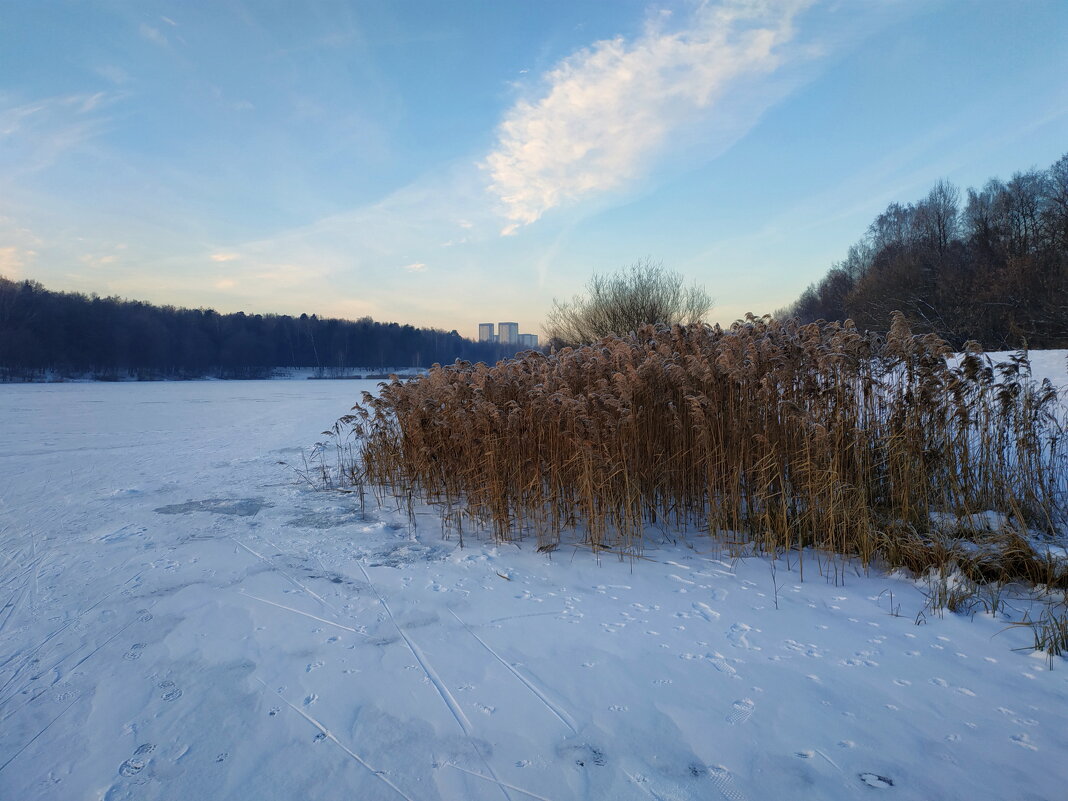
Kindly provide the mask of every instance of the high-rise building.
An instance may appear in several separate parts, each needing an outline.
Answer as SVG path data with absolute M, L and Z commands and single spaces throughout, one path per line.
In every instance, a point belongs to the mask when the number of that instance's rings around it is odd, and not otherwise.
M 500 322 L 498 325 L 498 336 L 500 344 L 506 344 L 515 345 L 519 344 L 519 326 L 517 322 Z
M 539 337 L 535 334 L 524 334 L 520 333 L 518 337 L 520 347 L 537 348 L 539 344 Z
M 494 323 L 479 323 L 479 342 L 492 342 L 495 340 L 494 327 Z

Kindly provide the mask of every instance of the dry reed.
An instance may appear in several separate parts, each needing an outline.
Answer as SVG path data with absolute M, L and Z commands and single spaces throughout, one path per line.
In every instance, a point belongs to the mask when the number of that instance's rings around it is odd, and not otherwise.
M 411 509 L 415 499 L 438 507 L 449 530 L 461 533 L 471 524 L 503 541 L 533 536 L 546 551 L 569 537 L 595 548 L 638 554 L 651 526 L 699 530 L 731 540 L 743 539 L 770 553 L 809 548 L 922 571 L 955 561 L 973 581 L 1019 578 L 1062 588 L 1068 581 L 1064 566 L 1039 555 L 1031 545 L 1035 531 L 1053 533 L 1063 522 L 1065 487 L 1062 408 L 1051 384 L 1031 381 L 1026 353 L 996 365 L 972 343 L 957 360 L 942 339 L 913 335 L 899 314 L 885 336 L 860 331 L 850 322 L 801 324 L 750 316 L 727 329 L 702 325 L 655 327 L 547 356 L 532 352 L 494 366 L 463 363 L 435 368 L 418 380 L 390 382 L 340 421 L 356 436 L 353 457 L 345 467 L 351 481 L 400 497 Z M 993 531 L 973 522 L 990 509 L 1004 522 Z

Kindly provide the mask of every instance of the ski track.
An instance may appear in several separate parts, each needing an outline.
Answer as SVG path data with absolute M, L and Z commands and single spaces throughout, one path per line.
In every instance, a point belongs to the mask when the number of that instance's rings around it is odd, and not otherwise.
M 511 801 L 507 786 L 500 781 L 491 765 L 474 741 L 472 725 L 454 696 L 419 647 L 398 622 L 385 598 L 374 583 L 362 561 L 357 560 L 357 564 L 364 576 L 367 583 L 378 599 L 392 624 L 418 663 L 424 674 L 432 684 L 454 719 L 460 727 L 476 755 L 483 764 L 495 783 L 499 786 L 505 798 Z
M 368 585 L 375 594 L 391 622 L 415 658 L 423 672 L 435 688 L 438 694 L 466 736 L 470 737 L 472 733 L 471 724 L 453 695 L 430 664 L 421 650 L 398 623 L 389 605 L 372 581 L 362 562 L 356 561 L 364 575 Z
M 279 696 L 284 703 L 318 730 L 327 739 L 333 743 L 377 779 L 385 784 L 398 795 L 408 801 L 415 801 L 398 787 L 380 770 L 375 769 L 361 757 L 345 745 L 328 729 L 319 721 L 292 703 L 279 692 Z M 261 685 L 266 689 L 266 684 L 260 680 Z
M 339 629 L 364 636 L 366 635 L 354 628 L 310 614 L 294 608 L 268 600 L 244 591 L 240 593 L 244 596 L 281 609 L 294 613 Z
M 987 615 L 923 615 L 923 584 L 806 553 L 803 583 L 796 553 L 776 565 L 702 537 L 650 545 L 640 561 L 575 551 L 567 556 L 537 553 L 528 541 L 501 546 L 467 531 L 464 550 L 443 539 L 434 510 L 416 505 L 414 528 L 404 506 L 309 490 L 291 471 L 303 468 L 300 453 L 373 382 L 192 382 L 149 385 L 0 386 L 0 434 L 10 446 L 0 470 L 0 800 L 51 801 L 90 797 L 112 801 L 204 797 L 233 798 L 506 799 L 658 799 L 843 798 L 883 793 L 907 801 L 993 797 L 1059 798 L 1067 781 L 1068 661 L 1028 653 L 1030 634 Z
M 517 679 L 563 724 L 574 734 L 578 733 L 577 727 L 572 717 L 557 704 L 550 700 L 545 692 L 539 688 L 529 679 L 520 672 L 516 667 L 505 660 L 463 621 L 453 610 L 449 609 L 450 614 L 455 618 L 472 637 Z

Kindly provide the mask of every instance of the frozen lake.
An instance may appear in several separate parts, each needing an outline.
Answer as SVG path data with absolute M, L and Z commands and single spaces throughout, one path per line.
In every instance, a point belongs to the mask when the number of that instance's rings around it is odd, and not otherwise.
M 838 799 L 879 795 L 901 799 L 1060 799 L 1068 785 L 1068 666 L 1022 650 L 1031 636 L 987 615 L 916 618 L 923 605 L 922 583 L 849 568 L 841 586 L 821 577 L 810 557 L 801 583 L 794 562 L 731 558 L 704 538 L 665 542 L 634 564 L 565 548 L 548 557 L 523 547 L 443 540 L 433 515 L 424 512 L 415 531 L 392 509 L 360 510 L 353 496 L 314 491 L 296 476 L 304 452 L 376 381 L 278 381 L 114 384 L 0 385 L 0 799 L 622 799 Z

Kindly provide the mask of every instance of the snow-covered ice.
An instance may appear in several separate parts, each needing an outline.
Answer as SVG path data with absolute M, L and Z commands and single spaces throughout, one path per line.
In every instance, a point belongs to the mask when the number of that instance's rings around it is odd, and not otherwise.
M 853 566 L 820 576 L 816 554 L 806 554 L 802 582 L 796 559 L 735 558 L 705 538 L 665 539 L 633 562 L 564 547 L 551 554 L 469 538 L 461 550 L 427 511 L 412 532 L 405 516 L 389 509 L 361 510 L 355 496 L 315 491 L 296 476 L 304 452 L 374 381 L 0 385 L 0 799 L 662 799 L 1062 799 L 1068 786 L 1068 664 L 1028 652 L 1030 634 L 987 615 L 916 618 L 924 603 L 921 584 Z

